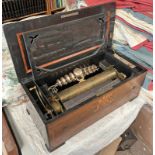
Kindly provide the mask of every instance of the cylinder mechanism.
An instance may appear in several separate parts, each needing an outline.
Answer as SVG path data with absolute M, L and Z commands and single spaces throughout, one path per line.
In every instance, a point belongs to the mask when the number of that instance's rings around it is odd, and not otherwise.
M 64 102 L 72 98 L 89 90 L 96 86 L 97 86 L 108 81 L 108 80 L 112 80 L 117 78 L 117 77 L 121 79 L 125 79 L 126 78 L 125 74 L 121 73 L 120 73 L 114 68 L 109 68 L 109 69 L 90 78 L 69 88 L 62 91 L 58 93 L 58 96 L 61 102 Z
M 52 92 L 57 93 L 58 89 L 57 91 L 57 87 L 61 87 L 73 82 L 77 81 L 80 82 L 84 81 L 84 80 L 86 76 L 96 72 L 96 70 L 97 72 L 99 68 L 95 65 L 91 65 L 86 67 L 80 68 L 76 68 L 71 72 L 56 80 L 56 83 L 48 88 L 48 90 L 52 90 Z

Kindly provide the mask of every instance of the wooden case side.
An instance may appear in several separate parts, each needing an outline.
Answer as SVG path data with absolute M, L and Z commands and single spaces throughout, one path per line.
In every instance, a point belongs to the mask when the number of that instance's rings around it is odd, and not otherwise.
M 13 136 L 9 126 L 8 125 L 5 114 L 3 112 L 2 114 L 2 133 L 3 149 L 3 154 L 12 155 L 19 155 L 19 153 L 17 145 L 15 140 Z
M 101 118 L 114 110 L 122 105 L 126 102 L 131 100 L 137 96 L 140 90 L 140 88 L 144 80 L 145 76 L 146 73 L 142 73 L 142 74 L 126 82 L 110 91 L 103 95 L 98 97 L 95 99 L 77 109 L 71 112 L 51 123 L 47 124 L 47 129 L 48 135 L 50 142 L 49 148 L 55 148 L 59 146 L 65 142 L 68 139 L 93 123 Z
M 44 140 L 46 146 L 49 146 L 49 142 L 47 134 L 46 124 L 45 124 L 39 115 L 33 104 L 30 102 L 27 104 L 27 110 L 29 114 L 30 114 L 32 119 L 35 124 L 41 135 Z

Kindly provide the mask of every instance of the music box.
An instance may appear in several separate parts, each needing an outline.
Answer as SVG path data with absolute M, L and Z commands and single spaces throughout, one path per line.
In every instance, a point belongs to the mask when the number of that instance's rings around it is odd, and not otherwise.
M 27 110 L 40 132 L 48 149 L 51 151 L 64 143 L 68 139 L 123 104 L 135 98 L 138 94 L 146 74 L 146 70 L 136 63 L 114 51 L 111 46 L 115 19 L 115 2 L 106 4 L 58 14 L 46 16 L 39 18 L 11 23 L 4 26 L 4 31 L 19 81 L 32 102 L 27 105 Z

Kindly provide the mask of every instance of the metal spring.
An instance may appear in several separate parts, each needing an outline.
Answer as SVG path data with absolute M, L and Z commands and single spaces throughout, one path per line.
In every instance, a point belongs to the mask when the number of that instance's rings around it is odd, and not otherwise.
M 98 69 L 99 68 L 95 65 L 93 65 L 86 67 L 82 68 L 82 69 L 84 76 L 84 77 L 91 74 L 96 72 Z
M 76 81 L 76 76 L 72 73 L 70 73 L 66 75 L 65 76 L 60 78 L 61 79 L 57 79 L 56 84 L 61 87 L 61 86 L 66 85 L 69 83 Z
M 92 65 L 87 67 L 81 68 L 75 68 L 72 73 L 71 71 L 69 74 L 67 74 L 59 79 L 58 78 L 55 85 L 58 86 L 62 87 L 63 86 L 75 81 L 79 81 L 84 79 L 85 77 L 86 76 L 96 72 L 98 69 L 98 67 L 96 65 Z
M 72 73 L 71 71 L 69 74 L 67 74 L 64 76 L 58 79 L 57 79 L 56 83 L 48 88 L 48 90 L 50 90 L 54 93 L 52 94 L 56 94 L 58 91 L 57 87 L 59 87 L 57 86 L 61 87 L 75 81 L 79 81 L 79 82 L 84 80 L 85 76 L 89 75 L 96 72 L 99 68 L 95 65 L 91 65 L 86 67 L 80 68 L 75 68 Z

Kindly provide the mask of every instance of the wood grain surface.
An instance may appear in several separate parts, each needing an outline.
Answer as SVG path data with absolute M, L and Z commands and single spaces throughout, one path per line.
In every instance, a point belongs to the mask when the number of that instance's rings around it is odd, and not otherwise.
M 3 149 L 3 153 L 5 153 L 5 155 L 19 155 L 18 149 L 14 138 L 10 129 L 7 123 L 6 118 L 3 112 L 2 114 L 2 133 Z
M 144 73 L 140 75 L 123 84 L 118 87 L 117 87 L 105 94 L 101 96 L 100 96 L 86 104 L 71 112 L 64 116 L 59 118 L 55 121 L 48 124 L 47 125 L 47 130 L 50 144 L 49 148 L 52 149 L 57 147 L 61 145 L 68 139 L 82 130 L 101 118 L 119 107 L 129 101 L 136 97 L 138 95 L 141 85 L 143 82 L 146 73 Z

